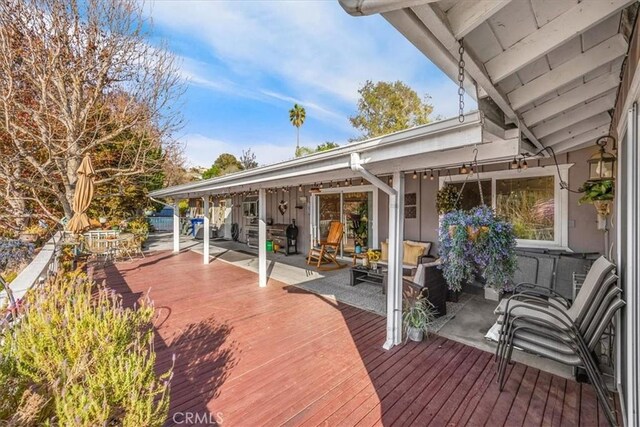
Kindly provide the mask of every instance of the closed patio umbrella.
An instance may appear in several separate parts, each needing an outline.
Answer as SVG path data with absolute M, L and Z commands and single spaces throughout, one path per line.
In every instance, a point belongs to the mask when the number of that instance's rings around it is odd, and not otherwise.
M 77 171 L 77 180 L 74 194 L 73 207 L 74 214 L 68 225 L 68 230 L 76 234 L 80 233 L 90 225 L 86 212 L 92 200 L 94 192 L 94 170 L 89 156 L 85 155 L 80 166 Z

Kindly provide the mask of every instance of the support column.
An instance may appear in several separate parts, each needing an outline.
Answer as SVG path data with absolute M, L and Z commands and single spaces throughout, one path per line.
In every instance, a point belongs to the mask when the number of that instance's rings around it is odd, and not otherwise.
M 210 196 L 206 195 L 203 199 L 204 220 L 203 227 L 204 225 L 203 242 L 203 264 L 209 264 L 210 260 L 210 212 L 209 214 L 210 206 Z
M 173 252 L 177 254 L 180 250 L 180 228 L 179 205 L 179 201 L 177 198 L 174 202 L 173 211 Z
M 259 257 L 259 287 L 266 287 L 267 283 L 267 265 L 266 242 L 266 189 L 259 189 L 258 205 L 259 233 L 258 239 Z
M 404 173 L 398 172 L 394 172 L 392 177 L 394 193 L 389 195 L 389 238 L 387 304 L 387 339 L 384 345 L 384 349 L 388 349 L 402 342 L 402 266 L 403 252 L 404 218 L 403 206 L 404 202 Z

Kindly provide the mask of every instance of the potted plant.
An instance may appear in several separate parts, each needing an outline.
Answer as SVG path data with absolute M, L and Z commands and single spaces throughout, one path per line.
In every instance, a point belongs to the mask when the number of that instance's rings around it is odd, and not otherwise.
M 428 334 L 428 326 L 435 318 L 435 311 L 432 304 L 425 298 L 421 296 L 417 298 L 409 300 L 405 300 L 405 307 L 403 313 L 403 324 L 405 329 L 406 339 L 418 342 L 423 341 L 425 334 Z
M 597 227 L 600 231 L 606 229 L 606 218 L 610 214 L 614 196 L 614 182 L 610 179 L 605 180 L 595 181 L 586 181 L 579 190 L 584 193 L 582 197 L 579 201 L 579 204 L 590 203 L 594 205 L 597 213 Z
M 460 292 L 463 283 L 473 282 L 477 276 L 484 278 L 485 282 L 485 295 L 489 295 L 490 299 L 494 299 L 511 285 L 513 276 L 517 267 L 515 235 L 512 224 L 496 215 L 492 209 L 486 206 L 481 206 L 468 211 L 455 210 L 445 215 L 441 220 L 440 233 L 440 246 L 439 251 L 442 262 L 440 267 L 443 271 L 443 275 L 451 291 Z M 455 227 L 455 232 L 451 233 L 451 227 Z
M 445 185 L 437 192 L 436 199 L 436 204 L 437 210 L 440 215 L 443 215 L 454 210 L 458 209 L 461 197 L 459 192 L 454 186 L 450 185 Z

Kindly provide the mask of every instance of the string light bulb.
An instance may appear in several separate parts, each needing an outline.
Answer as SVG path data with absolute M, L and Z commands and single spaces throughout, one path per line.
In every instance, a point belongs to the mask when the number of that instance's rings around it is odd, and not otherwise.
M 521 166 L 522 166 L 522 169 L 528 169 L 528 164 L 526 160 L 527 159 L 523 159 Z
M 433 170 L 431 170 L 430 175 L 430 179 L 432 182 L 435 178 L 434 173 L 433 175 Z
M 518 169 L 519 165 L 519 163 L 515 157 L 514 157 L 513 161 L 511 163 L 511 169 Z
M 415 179 L 413 180 L 417 179 L 417 172 L 414 170 L 412 177 L 412 179 Z

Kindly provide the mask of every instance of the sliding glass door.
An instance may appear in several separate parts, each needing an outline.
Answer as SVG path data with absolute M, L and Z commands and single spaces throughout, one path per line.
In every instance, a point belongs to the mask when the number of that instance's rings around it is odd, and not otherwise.
M 340 256 L 347 256 L 354 252 L 357 245 L 362 247 L 375 246 L 375 240 L 378 236 L 374 225 L 375 211 L 377 203 L 377 192 L 368 186 L 357 191 L 346 190 L 328 190 L 315 196 L 316 200 L 312 205 L 312 221 L 313 239 L 316 243 L 327 238 L 331 221 L 340 221 L 343 225 L 343 238 L 340 250 Z

